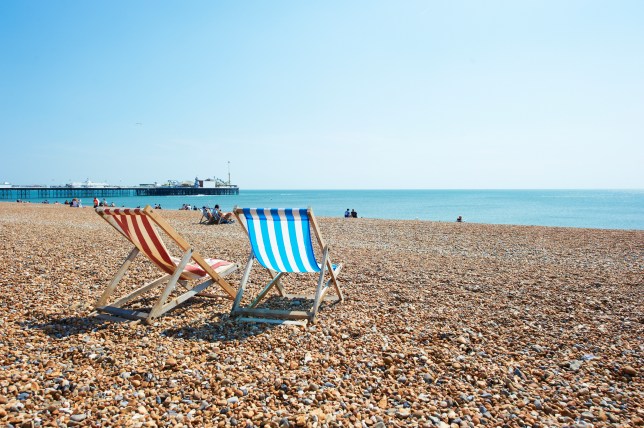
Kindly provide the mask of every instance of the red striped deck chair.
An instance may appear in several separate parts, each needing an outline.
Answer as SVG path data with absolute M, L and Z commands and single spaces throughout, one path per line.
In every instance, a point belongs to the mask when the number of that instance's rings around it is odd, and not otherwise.
M 113 316 L 130 319 L 141 319 L 147 322 L 163 314 L 196 295 L 211 297 L 216 297 L 215 295 L 203 293 L 206 288 L 215 283 L 225 291 L 224 297 L 233 299 L 237 291 L 223 278 L 237 269 L 236 264 L 221 259 L 204 258 L 194 250 L 186 240 L 180 236 L 168 222 L 157 214 L 148 205 L 144 209 L 114 208 L 97 208 L 96 212 L 105 220 L 134 245 L 134 247 L 116 273 L 95 305 L 98 312 L 110 314 L 106 318 Z M 134 258 L 141 252 L 165 273 L 159 278 L 140 287 L 110 304 L 108 302 Z M 161 293 L 148 312 L 123 308 L 124 305 L 145 293 L 165 283 Z M 184 252 L 179 258 L 171 256 L 157 229 L 162 231 Z M 178 283 L 186 287 L 187 291 L 177 297 L 168 299 Z
M 342 302 L 344 298 L 338 279 L 343 264 L 332 264 L 329 253 L 329 247 L 321 237 L 316 219 L 311 208 L 241 208 L 235 207 L 233 212 L 250 240 L 251 252 L 230 314 L 241 321 L 304 325 L 309 322 L 315 323 L 319 308 L 323 301 Z M 272 280 L 265 286 L 248 306 L 242 308 L 241 303 L 254 261 L 270 271 Z M 295 294 L 287 293 L 280 280 L 286 274 L 318 274 L 317 286 L 314 294 Z M 280 296 L 292 300 L 304 300 L 313 302 L 308 310 L 271 309 L 257 308 L 259 303 L 267 294 L 274 287 Z M 322 252 L 320 263 L 316 259 L 312 236 Z M 335 290 L 336 296 L 327 295 L 328 290 Z

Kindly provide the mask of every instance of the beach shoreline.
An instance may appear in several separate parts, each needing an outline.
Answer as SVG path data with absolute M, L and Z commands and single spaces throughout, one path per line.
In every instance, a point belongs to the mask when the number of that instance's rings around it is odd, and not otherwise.
M 625 231 L 644 232 L 644 229 L 640 228 L 609 227 L 587 226 L 546 225 L 542 224 L 500 223 L 494 223 L 470 221 L 463 219 L 461 223 L 469 223 L 483 226 L 532 227 L 541 227 L 557 229 L 592 230 L 621 231 Z M 387 221 L 399 221 L 408 222 L 412 221 L 427 222 L 442 224 L 457 222 L 455 220 L 430 219 L 426 218 L 385 218 L 366 216 L 359 216 L 364 220 Z M 44 203 L 43 201 L 22 201 L 18 202 L 12 201 L 0 201 L 0 208 L 4 204 L 13 204 L 35 206 L 52 207 L 71 208 L 60 202 L 57 203 L 53 202 Z M 154 207 L 157 203 L 145 203 L 147 204 L 135 205 L 130 204 L 120 205 L 116 205 L 112 208 L 143 208 L 147 205 Z M 316 217 L 320 218 L 337 219 L 344 218 L 341 212 L 339 215 L 322 215 L 316 214 Z M 162 212 L 185 211 L 180 207 L 162 207 Z M 79 208 L 93 210 L 92 204 L 85 203 Z M 201 205 L 196 205 L 198 209 L 191 209 L 190 211 L 201 213 Z
M 644 194 L 642 190 L 627 190 L 362 190 L 299 190 L 287 191 L 273 190 L 259 191 L 247 190 L 236 196 L 211 197 L 206 195 L 199 197 L 178 196 L 172 197 L 128 197 L 108 199 L 107 203 L 122 207 L 131 207 L 160 204 L 164 209 L 178 209 L 185 204 L 199 207 L 219 205 L 227 212 L 235 206 L 252 207 L 314 207 L 316 215 L 323 217 L 342 217 L 347 209 L 356 210 L 359 217 L 384 219 L 441 221 L 454 222 L 460 215 L 465 222 L 484 224 L 530 225 L 628 230 L 644 230 Z M 91 199 L 84 198 L 84 206 L 91 205 Z M 31 200 L 36 204 L 44 200 Z
M 229 317 L 230 301 L 197 298 L 158 319 L 152 325 L 100 322 L 89 316 L 92 306 L 130 250 L 130 244 L 89 208 L 74 209 L 61 205 L 0 203 L 1 286 L 0 421 L 4 424 L 186 426 L 337 426 L 426 426 L 529 425 L 568 426 L 580 423 L 615 427 L 644 424 L 643 338 L 644 328 L 644 231 L 401 220 L 318 218 L 323 238 L 330 244 L 332 261 L 344 264 L 340 278 L 346 302 L 322 307 L 317 325 L 305 327 L 235 324 Z M 200 211 L 160 210 L 161 214 L 204 256 L 224 258 L 244 266 L 250 247 L 239 225 L 199 225 Z M 154 279 L 158 272 L 150 263 L 136 260 L 128 282 Z M 237 288 L 242 269 L 227 278 Z M 251 287 L 257 287 L 266 274 L 259 271 Z

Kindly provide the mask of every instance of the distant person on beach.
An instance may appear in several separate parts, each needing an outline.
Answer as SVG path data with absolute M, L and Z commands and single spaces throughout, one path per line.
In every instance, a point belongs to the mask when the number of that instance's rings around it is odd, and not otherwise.
M 350 215 L 351 213 L 351 217 L 354 218 L 358 218 L 358 216 L 357 212 L 353 209 L 352 208 Z
M 456 220 L 456 222 L 462 222 L 463 220 L 462 221 L 462 216 L 459 215 Z
M 347 208 L 344 214 L 345 219 L 346 218 L 349 218 L 351 215 L 349 208 Z
M 93 200 L 93 204 L 94 208 L 97 208 L 99 205 L 99 201 L 97 197 L 96 196 Z

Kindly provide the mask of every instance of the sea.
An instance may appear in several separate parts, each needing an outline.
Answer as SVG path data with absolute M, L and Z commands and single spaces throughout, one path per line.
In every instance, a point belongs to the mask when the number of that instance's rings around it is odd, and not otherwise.
M 241 189 L 238 195 L 213 196 L 209 195 L 148 197 L 133 196 L 108 199 L 107 202 L 120 207 L 133 207 L 159 204 L 164 209 L 178 209 L 185 204 L 198 207 L 220 205 L 223 211 L 231 210 L 234 206 L 247 207 L 312 207 L 316 217 L 342 217 L 346 209 L 355 210 L 359 217 L 369 218 L 453 222 L 461 215 L 464 222 L 495 224 L 531 225 L 563 227 L 644 230 L 644 189 L 630 190 L 247 190 Z M 84 206 L 91 206 L 92 199 L 83 199 Z M 43 202 L 43 199 L 31 199 L 30 202 Z

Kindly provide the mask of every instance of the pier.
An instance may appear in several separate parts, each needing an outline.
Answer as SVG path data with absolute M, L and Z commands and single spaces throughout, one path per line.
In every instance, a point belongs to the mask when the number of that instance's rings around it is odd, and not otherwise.
M 91 198 L 95 197 L 102 198 L 141 196 L 206 195 L 239 195 L 239 187 L 230 185 L 232 186 L 210 187 L 172 187 L 168 186 L 152 187 L 142 187 L 138 186 L 134 187 L 12 187 L 0 188 L 0 199 L 6 200 L 29 199 L 58 199 Z

